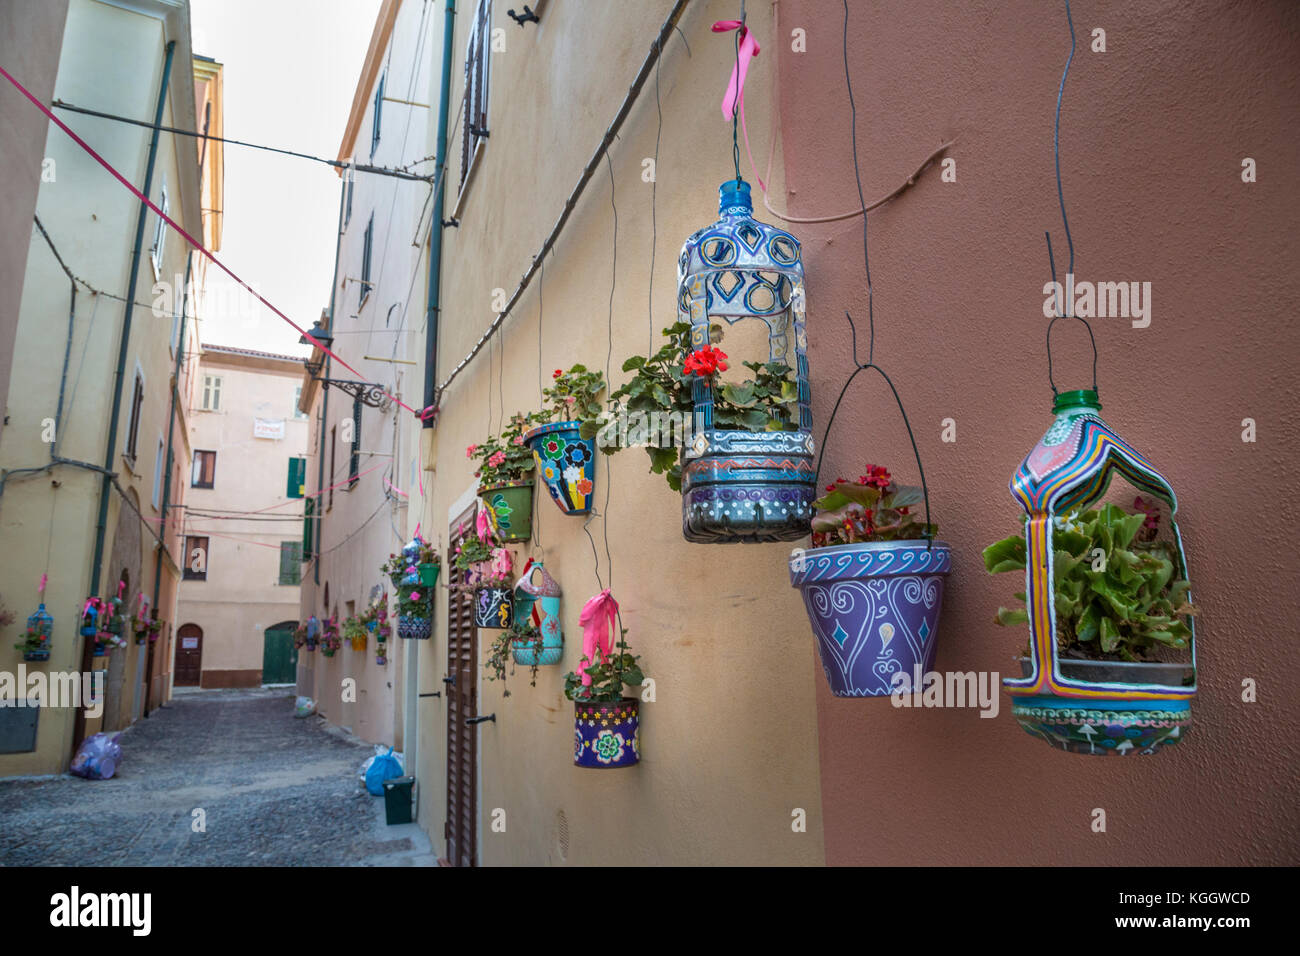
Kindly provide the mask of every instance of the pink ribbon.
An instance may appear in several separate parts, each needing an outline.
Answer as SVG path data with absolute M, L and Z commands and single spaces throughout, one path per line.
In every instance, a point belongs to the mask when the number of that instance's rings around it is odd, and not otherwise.
M 38 588 L 38 592 L 43 595 L 46 589 L 48 581 L 48 574 L 44 572 L 41 576 Z
M 493 577 L 502 578 L 508 578 L 512 570 L 512 557 L 510 551 L 504 547 L 499 547 L 493 550 L 493 558 L 490 565 L 490 570 Z
M 603 658 L 609 657 L 613 644 L 612 634 L 615 627 L 619 608 L 609 589 L 604 589 L 585 604 L 580 615 L 580 624 L 583 629 L 583 655 L 586 662 L 595 663 L 598 648 Z M 589 686 L 593 680 L 586 672 L 584 661 L 579 661 L 578 670 L 584 686 Z
M 722 101 L 721 108 L 724 120 L 730 121 L 738 114 L 749 161 L 761 190 L 766 193 L 766 186 L 758 175 L 752 155 L 745 119 L 744 102 L 744 89 L 750 61 L 760 53 L 760 47 L 753 35 L 739 20 L 722 20 L 714 23 L 711 28 L 716 34 L 739 30 L 739 48 L 728 85 Z
M 481 542 L 486 543 L 489 539 L 491 532 L 490 524 L 486 509 L 481 507 L 477 514 L 476 521 L 476 534 Z

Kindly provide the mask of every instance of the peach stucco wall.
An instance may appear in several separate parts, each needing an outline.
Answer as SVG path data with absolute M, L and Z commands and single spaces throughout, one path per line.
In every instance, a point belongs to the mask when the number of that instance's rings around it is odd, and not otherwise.
M 831 864 L 1171 864 L 1296 863 L 1299 858 L 1292 644 L 1297 628 L 1295 563 L 1284 535 L 1295 519 L 1295 333 L 1297 38 L 1300 14 L 1291 3 L 1221 4 L 1200 0 L 1179 4 L 1075 4 L 1079 46 L 1064 97 L 1061 168 L 1081 279 L 1151 281 L 1153 309 L 1147 329 L 1123 319 L 1096 319 L 1099 387 L 1106 420 L 1158 466 L 1175 486 L 1198 606 L 1200 683 L 1192 734 L 1177 747 L 1145 759 L 1095 759 L 1055 752 L 1018 729 L 1004 694 L 996 720 L 965 710 L 902 711 L 883 701 L 835 700 L 817 675 L 826 855 Z M 1008 670 L 1026 635 L 991 623 L 1013 587 L 984 573 L 980 550 L 1018 527 L 1007 480 L 1051 419 L 1043 340 L 1044 228 L 1051 228 L 1060 271 L 1064 245 L 1053 174 L 1052 119 L 1069 37 L 1063 5 L 1023 2 L 853 4 L 848 42 L 864 193 L 868 202 L 894 189 L 940 143 L 955 138 L 956 182 L 943 182 L 933 167 L 906 194 L 869 217 L 877 358 L 901 389 L 925 463 L 936 519 L 955 552 L 940 634 L 938 670 Z M 840 4 L 782 0 L 776 36 L 780 121 L 789 190 L 772 203 L 804 218 L 856 208 Z M 852 368 L 846 308 L 867 331 L 861 219 L 790 227 L 804 240 L 815 420 L 819 437 L 836 394 Z M 907 439 L 884 384 L 856 382 L 834 426 L 824 475 L 852 474 L 864 462 L 884 463 L 914 482 Z M 1076 327 L 1056 336 L 1058 386 L 1081 387 L 1089 377 L 1086 336 Z M 806 29 L 807 53 L 791 52 L 791 29 Z M 1094 27 L 1106 29 L 1107 53 L 1088 49 Z M 1258 182 L 1241 181 L 1244 157 L 1258 162 Z M 1094 807 L 1107 810 L 1107 832 L 1090 830 Z M 1258 703 L 1240 699 L 1245 678 L 1258 681 Z M 956 419 L 957 442 L 940 441 L 944 418 Z M 1244 418 L 1257 421 L 1258 441 L 1242 442 Z

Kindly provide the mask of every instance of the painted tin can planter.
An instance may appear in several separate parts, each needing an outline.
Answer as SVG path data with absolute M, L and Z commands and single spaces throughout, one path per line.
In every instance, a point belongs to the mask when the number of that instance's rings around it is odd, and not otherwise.
M 485 505 L 492 527 L 501 542 L 527 541 L 532 535 L 533 482 L 528 480 L 497 484 L 480 488 L 478 494 Z
M 1179 742 L 1191 729 L 1190 700 L 1161 701 L 1109 699 L 1074 699 L 1044 696 L 1013 698 L 1012 715 L 1026 732 L 1066 752 L 1095 755 L 1148 755 Z M 1118 662 L 1060 659 L 1061 676 L 1075 680 L 1109 684 L 1193 686 L 1196 674 L 1192 665 L 1160 662 Z M 1018 657 L 1023 677 L 1033 676 L 1032 660 Z
M 587 514 L 590 510 L 593 498 L 595 467 L 595 441 L 580 437 L 578 420 L 542 425 L 525 433 L 525 442 L 532 451 L 540 473 L 550 495 L 562 512 L 569 515 Z
M 685 540 L 700 543 L 783 541 L 798 540 L 808 534 L 816 492 L 812 434 L 804 432 L 760 433 L 709 429 L 696 434 L 691 447 L 686 450 L 682 470 L 682 521 Z
M 53 627 L 53 618 L 47 611 L 43 600 L 39 605 L 37 610 L 27 618 L 27 625 L 26 634 L 29 640 L 39 643 L 38 647 L 26 647 L 23 652 L 23 660 L 31 662 L 45 661 L 49 659 Z
M 639 762 L 639 712 L 637 699 L 626 697 L 614 702 L 575 702 L 575 766 L 597 769 L 629 767 Z
M 563 653 L 563 637 L 560 610 L 561 587 L 544 568 L 542 562 L 529 558 L 515 587 L 515 605 L 514 612 L 516 620 L 529 620 L 538 630 L 541 637 L 541 649 L 536 648 L 533 642 L 519 642 L 512 644 L 513 658 L 516 664 L 527 666 L 551 666 L 559 663 Z
M 425 640 L 431 638 L 431 619 L 426 617 L 398 616 L 398 637 L 402 639 L 410 639 Z
M 440 564 L 436 563 L 422 563 L 417 566 L 418 582 L 421 586 L 432 587 L 436 586 L 440 571 Z
M 878 697 L 892 694 L 894 674 L 904 673 L 911 687 L 918 665 L 922 675 L 933 668 L 945 578 L 951 568 L 950 547 L 936 540 L 929 549 L 924 539 L 839 545 L 796 552 L 790 559 L 791 584 L 801 591 L 830 689 L 836 697 Z
M 507 587 L 482 587 L 475 590 L 474 618 L 476 627 L 491 629 L 508 629 L 514 621 L 514 604 L 512 588 Z

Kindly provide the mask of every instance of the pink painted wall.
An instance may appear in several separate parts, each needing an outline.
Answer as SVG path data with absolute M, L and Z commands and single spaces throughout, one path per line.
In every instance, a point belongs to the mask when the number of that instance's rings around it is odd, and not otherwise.
M 1062 113 L 1062 172 L 1080 279 L 1152 282 L 1152 319 L 1144 330 L 1116 317 L 1094 320 L 1105 419 L 1158 466 L 1175 486 L 1200 618 L 1200 681 L 1191 736 L 1177 747 L 1147 758 L 1092 758 L 1056 752 L 1018 729 L 1005 694 L 996 720 L 969 710 L 895 710 L 888 701 L 834 700 L 816 667 L 827 859 L 831 864 L 1246 864 L 1300 862 L 1295 694 L 1297 441 L 1297 128 L 1300 117 L 1300 9 L 1289 3 L 1191 3 L 1077 3 L 1073 14 L 1080 39 Z M 984 573 L 980 550 L 1019 527 L 1008 478 L 1051 419 L 1043 340 L 1044 229 L 1050 227 L 1061 273 L 1065 246 L 1053 175 L 1052 118 L 1069 39 L 1063 6 L 1051 2 L 851 3 L 849 46 L 864 194 L 869 202 L 893 189 L 939 144 L 954 137 L 957 181 L 944 184 L 933 166 L 913 189 L 869 217 L 878 360 L 898 385 L 915 427 L 940 531 L 955 551 L 940 633 L 938 670 L 1009 670 L 1026 634 L 991 623 L 998 604 L 1010 604 L 1014 581 Z M 839 3 L 783 0 L 766 70 L 776 68 L 789 194 L 771 200 L 794 216 L 817 216 L 856 208 Z M 804 240 L 816 428 L 819 439 L 835 395 L 852 369 L 845 309 L 867 330 L 861 219 L 789 227 Z M 863 462 L 885 463 L 909 484 L 917 479 L 905 435 L 884 383 L 863 374 L 836 420 L 823 477 L 858 475 Z M 1062 389 L 1087 385 L 1090 375 L 1086 335 L 1057 324 L 1057 382 Z M 1108 53 L 1089 51 L 1092 28 L 1105 28 Z M 807 53 L 791 53 L 791 29 L 807 31 Z M 1258 182 L 1242 183 L 1242 158 L 1258 161 Z M 1258 703 L 1240 701 L 1244 678 L 1258 681 Z M 1258 442 L 1242 443 L 1242 419 L 1257 420 Z M 1107 810 L 1107 833 L 1090 831 L 1091 811 Z M 945 417 L 957 422 L 957 442 L 939 440 Z

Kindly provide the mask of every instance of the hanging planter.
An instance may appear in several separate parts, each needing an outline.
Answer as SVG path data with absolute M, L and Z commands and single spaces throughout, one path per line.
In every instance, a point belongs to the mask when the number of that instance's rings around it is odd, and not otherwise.
M 499 434 L 479 443 L 470 445 L 466 450 L 467 457 L 477 462 L 475 475 L 479 480 L 478 495 L 483 503 L 494 537 L 501 542 L 525 541 L 531 537 L 533 508 L 532 499 L 534 458 L 525 441 L 526 431 L 540 419 L 535 413 L 525 414 L 517 412 L 511 416 L 505 429 Z
M 868 473 L 855 482 L 838 479 L 814 505 L 813 549 L 795 552 L 790 561 L 791 584 L 800 590 L 816 638 L 823 669 L 833 694 L 838 697 L 887 697 L 901 686 L 910 688 L 933 667 L 945 579 L 952 565 L 949 546 L 929 539 L 936 529 L 910 512 L 926 498 L 922 488 L 896 486 L 886 469 L 868 465 Z
M 543 391 L 543 410 L 531 420 L 545 422 L 524 433 L 524 442 L 531 451 L 541 477 L 558 508 L 566 515 L 588 514 L 592 508 L 595 476 L 595 433 L 602 411 L 601 397 L 607 389 L 603 372 L 588 370 L 584 365 L 575 364 L 567 371 L 555 369 L 552 385 Z
M 323 657 L 333 657 L 335 653 L 342 645 L 342 638 L 336 615 L 332 615 L 321 623 L 320 640 L 320 650 Z
M 315 615 L 311 615 L 306 623 L 306 628 L 305 647 L 308 652 L 314 652 L 319 644 L 321 632 L 321 623 Z
M 1028 600 L 1024 609 L 1000 609 L 997 620 L 1002 625 L 1029 625 L 1029 653 L 1022 661 L 1023 676 L 1002 681 L 1013 700 L 1013 715 L 1027 733 L 1067 752 L 1097 755 L 1148 755 L 1179 741 L 1191 727 L 1190 699 L 1196 692 L 1194 616 L 1184 552 L 1174 515 L 1178 507 L 1172 487 L 1149 463 L 1104 423 L 1095 389 L 1058 393 L 1053 406 L 1054 422 L 1012 478 L 1012 492 L 1027 514 L 1023 532 L 989 546 L 983 554 L 990 573 L 1011 571 L 1024 576 Z M 1132 513 L 1110 503 L 1095 509 L 1116 473 L 1140 491 Z M 1162 527 L 1161 502 L 1168 508 L 1167 532 Z M 1190 660 L 1167 660 L 1184 654 Z
M 514 623 L 514 611 L 513 592 L 508 583 L 501 585 L 479 585 L 475 587 L 474 619 L 476 627 L 492 629 L 508 629 Z
M 50 657 L 53 629 L 53 620 L 42 601 L 35 612 L 28 617 L 24 634 L 21 640 L 15 644 L 16 648 L 23 651 L 23 661 L 34 662 L 47 661 Z M 4 617 L 8 613 L 0 606 L 0 617 Z
M 514 619 L 519 622 L 530 624 L 537 634 L 534 639 L 517 641 L 512 645 L 514 662 L 525 666 L 551 666 L 559 663 L 563 653 L 563 638 L 560 606 L 561 588 L 552 576 L 545 570 L 541 561 L 529 558 L 514 589 L 515 598 Z
M 402 639 L 428 640 L 432 633 L 431 611 L 432 605 L 432 591 L 418 584 L 412 585 L 404 585 L 398 589 L 398 637 Z
M 532 535 L 532 497 L 534 484 L 532 480 L 501 482 L 479 487 L 478 494 L 486 507 L 494 531 L 502 542 L 526 541 Z
M 584 652 L 577 669 L 565 675 L 565 696 L 575 704 L 574 764 L 579 767 L 598 769 L 629 767 L 638 763 L 640 755 L 639 722 L 639 704 L 636 698 L 624 696 L 624 686 L 639 687 L 645 680 L 636 656 L 629 653 L 625 629 L 620 629 L 618 641 L 613 643 L 611 635 L 617 625 L 618 606 L 607 589 L 587 602 L 580 616 L 584 632 Z
M 358 617 L 350 617 L 342 624 L 342 638 L 348 642 L 352 650 L 362 652 L 366 651 L 368 632 L 363 622 Z

